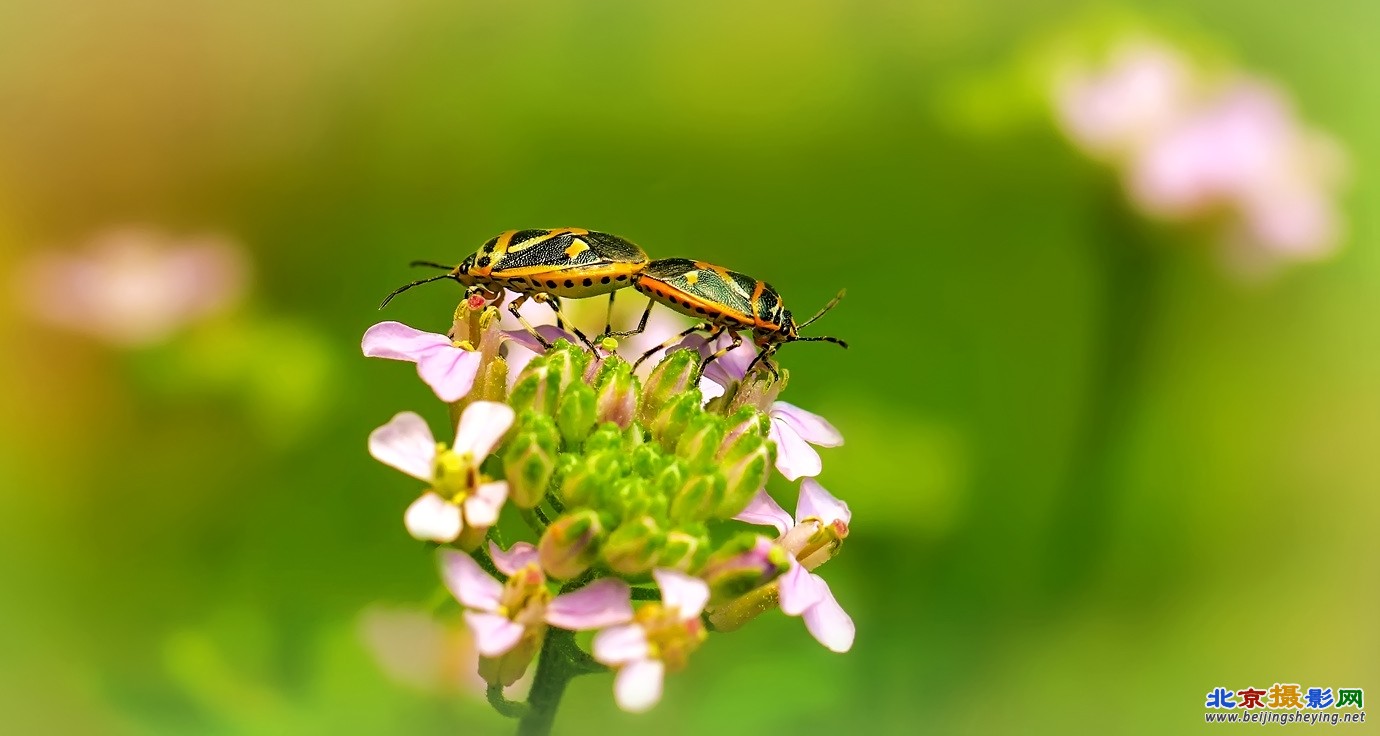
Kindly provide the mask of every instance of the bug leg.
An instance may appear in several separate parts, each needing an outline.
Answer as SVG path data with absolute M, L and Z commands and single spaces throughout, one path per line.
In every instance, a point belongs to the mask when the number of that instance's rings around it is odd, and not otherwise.
M 772 375 L 774 380 L 779 379 L 779 374 L 771 359 L 776 350 L 776 346 L 771 346 L 762 349 L 748 366 L 744 374 L 744 378 L 750 375 L 760 361 Z
M 529 295 L 525 293 L 521 293 L 507 305 L 508 311 L 515 316 L 525 331 L 532 335 L 544 349 L 549 349 L 552 345 L 519 313 L 519 307 L 527 301 Z
M 600 336 L 601 338 L 609 336 L 613 334 L 612 325 L 611 323 L 615 300 L 617 292 L 614 291 L 609 293 L 609 298 L 606 316 L 606 326 L 604 331 Z
M 559 305 L 559 301 L 556 297 L 545 294 L 537 294 L 533 296 L 534 300 L 545 303 L 552 309 L 556 316 L 558 326 L 567 325 L 572 333 L 592 352 L 597 353 L 595 347 L 583 333 L 572 323 L 564 317 Z
M 691 326 L 680 333 L 668 339 L 661 344 L 652 348 L 644 353 L 632 366 L 634 370 L 645 361 L 658 351 L 668 348 L 696 331 L 714 329 L 714 326 L 707 323 L 702 323 Z
M 711 363 L 737 348 L 743 343 L 743 338 L 741 333 L 736 331 L 730 331 L 732 338 L 731 343 L 708 356 L 701 362 L 700 367 L 701 373 Z M 720 336 L 728 328 L 720 328 L 709 335 L 708 340 L 711 342 Z
M 603 336 L 626 337 L 639 334 L 645 330 L 651 310 L 655 303 L 649 299 L 647 304 L 636 328 L 629 331 L 611 331 L 611 323 Z M 611 299 L 610 310 L 612 306 L 612 301 Z

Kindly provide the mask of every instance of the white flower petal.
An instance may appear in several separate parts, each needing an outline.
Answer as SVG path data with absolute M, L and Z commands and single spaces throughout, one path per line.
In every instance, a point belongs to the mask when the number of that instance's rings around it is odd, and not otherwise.
M 430 482 L 433 477 L 436 443 L 426 422 L 415 412 L 401 412 L 393 417 L 388 423 L 374 430 L 368 438 L 369 451 L 374 458 L 419 480 Z
M 443 401 L 454 402 L 468 394 L 473 385 L 482 360 L 480 353 L 452 347 L 444 347 L 434 351 L 417 362 L 419 376 L 434 392 Z
M 822 600 L 804 612 L 803 619 L 809 631 L 815 639 L 831 651 L 842 653 L 851 650 L 855 636 L 855 625 L 851 618 L 841 607 L 826 586 L 825 591 L 826 595 Z
M 577 590 L 557 596 L 547 606 L 546 619 L 549 624 L 565 629 L 579 631 L 601 628 L 629 622 L 633 616 L 629 586 L 623 580 L 604 578 L 593 582 Z
M 795 560 L 791 560 L 789 570 L 780 578 L 779 589 L 779 598 L 781 609 L 786 615 L 799 616 L 829 595 L 827 583 L 819 576 L 811 573 Z
M 780 421 L 790 426 L 805 442 L 822 447 L 834 447 L 844 444 L 844 439 L 841 433 L 823 417 L 783 401 L 775 401 L 771 407 L 770 414 L 773 420 Z
M 710 595 L 709 587 L 704 581 L 670 569 L 658 568 L 653 570 L 653 576 L 661 590 L 663 605 L 678 609 L 681 620 L 688 620 L 699 616 L 707 603 Z
M 441 575 L 444 585 L 464 607 L 485 612 L 494 612 L 498 610 L 504 586 L 488 574 L 468 555 L 452 549 L 443 549 L 438 556 Z
M 515 542 L 508 551 L 503 551 L 492 539 L 488 544 L 489 554 L 496 568 L 503 573 L 510 576 L 520 569 L 530 564 L 538 561 L 538 552 L 535 546 L 527 542 Z
M 732 518 L 751 524 L 775 527 L 780 535 L 784 533 L 796 524 L 791 516 L 763 489 L 757 492 L 744 510 Z
M 463 501 L 464 516 L 467 523 L 478 528 L 488 528 L 497 522 L 500 510 L 507 496 L 508 490 L 508 485 L 506 481 L 496 481 L 482 484 Z
M 464 618 L 473 635 L 476 647 L 481 655 L 487 657 L 498 657 L 510 651 L 522 637 L 525 627 L 501 615 L 472 611 L 465 611 Z
M 513 423 L 515 415 L 514 410 L 505 404 L 489 401 L 476 401 L 468 406 L 462 414 L 457 430 L 454 449 L 458 453 L 471 453 L 477 461 L 481 461 L 488 456 Z
M 427 492 L 411 504 L 405 513 L 404 522 L 410 534 L 418 540 L 445 543 L 453 542 L 459 535 L 463 527 L 460 509 L 433 492 Z
M 834 497 L 813 478 L 807 478 L 802 483 L 796 509 L 796 524 L 808 518 L 818 519 L 827 525 L 840 520 L 846 525 L 851 521 L 851 511 L 846 503 Z
M 619 707 L 626 712 L 639 713 L 649 710 L 658 703 L 662 695 L 664 676 L 664 664 L 658 660 L 643 659 L 632 662 L 620 668 L 615 681 L 615 699 Z
M 608 627 L 596 634 L 592 642 L 591 650 L 594 658 L 605 665 L 614 666 L 648 657 L 649 648 L 645 632 L 640 626 L 631 624 Z
M 817 452 L 797 434 L 793 428 L 773 417 L 770 424 L 769 437 L 777 447 L 776 467 L 783 476 L 792 481 L 804 476 L 818 475 L 822 470 L 822 462 Z

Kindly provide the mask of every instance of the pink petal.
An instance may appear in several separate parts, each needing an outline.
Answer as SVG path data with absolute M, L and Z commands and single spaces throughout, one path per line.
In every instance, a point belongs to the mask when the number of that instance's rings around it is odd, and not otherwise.
M 827 583 L 819 576 L 811 573 L 802 565 L 792 559 L 790 569 L 780 578 L 779 595 L 781 609 L 786 615 L 799 616 L 829 595 Z
M 529 351 L 536 354 L 544 354 L 547 350 L 531 333 L 524 329 L 506 330 L 503 335 L 508 339 Z M 550 344 L 562 339 L 566 340 L 577 346 L 583 345 L 573 333 L 553 325 L 538 325 L 533 327 L 538 334 Z
M 605 665 L 614 666 L 646 658 L 650 652 L 645 632 L 640 626 L 628 624 L 609 627 L 595 635 L 591 647 L 594 658 Z
M 826 595 L 822 600 L 804 612 L 803 619 L 809 631 L 817 641 L 832 651 L 840 653 L 849 651 L 855 639 L 855 625 L 851 618 L 841 607 L 826 586 L 825 591 Z
M 498 614 L 486 613 L 466 610 L 464 614 L 464 618 L 473 635 L 476 647 L 481 655 L 487 657 L 497 657 L 511 650 L 521 638 L 525 630 L 524 626 Z
M 818 519 L 828 525 L 840 519 L 846 526 L 851 520 L 851 511 L 846 503 L 834 497 L 813 478 L 807 478 L 802 482 L 796 510 L 796 524 L 808 518 Z
M 802 439 L 811 444 L 822 447 L 835 447 L 843 444 L 844 440 L 840 432 L 832 425 L 820 416 L 783 401 L 775 401 L 772 406 L 770 413 L 773 420 L 782 422 L 791 427 Z
M 488 546 L 490 556 L 494 563 L 496 568 L 505 574 L 511 576 L 518 570 L 538 560 L 537 547 L 527 542 L 518 542 L 514 544 L 505 553 L 494 541 L 489 541 Z
M 570 630 L 580 631 L 606 627 L 631 621 L 633 615 L 629 586 L 621 580 L 605 578 L 593 582 L 577 590 L 558 596 L 547 605 L 546 619 L 551 625 Z
M 803 476 L 811 476 L 819 474 L 822 470 L 822 462 L 817 452 L 796 433 L 794 429 L 773 417 L 770 424 L 769 437 L 776 445 L 777 453 L 775 464 L 779 472 L 789 480 L 795 480 Z
M 707 377 L 702 377 L 699 382 L 699 387 L 701 391 L 704 403 L 723 395 L 726 391 L 725 387 Z
M 460 509 L 433 492 L 427 492 L 411 504 L 405 513 L 404 522 L 410 534 L 418 540 L 445 543 L 453 542 L 459 535 L 463 527 Z
M 513 423 L 515 415 L 513 409 L 505 404 L 489 401 L 476 401 L 468 406 L 464 411 L 459 422 L 453 448 L 458 453 L 471 453 L 477 461 L 481 461 L 489 455 Z
M 775 527 L 779 534 L 785 534 L 787 530 L 794 526 L 794 520 L 764 489 L 757 492 L 744 510 L 732 518 L 751 524 Z
M 494 612 L 498 610 L 504 586 L 488 574 L 468 555 L 452 549 L 444 549 L 438 557 L 443 583 L 456 599 L 467 608 L 485 612 Z
M 402 412 L 397 414 L 386 424 L 374 430 L 369 436 L 368 443 L 370 453 L 374 458 L 419 480 L 430 482 L 433 478 L 436 443 L 426 422 L 414 412 Z
M 444 335 L 420 331 L 396 321 L 386 321 L 371 326 L 363 336 L 362 347 L 364 356 L 416 362 L 422 358 L 433 353 L 439 347 L 452 347 L 452 341 Z
M 708 601 L 710 593 L 708 586 L 701 580 L 670 569 L 658 568 L 653 571 L 653 575 L 661 591 L 663 604 L 677 609 L 682 620 L 688 620 L 699 616 Z
M 472 387 L 481 363 L 481 353 L 452 347 L 439 349 L 417 361 L 419 375 L 441 400 L 448 402 L 454 402 L 465 396 Z
M 615 682 L 615 699 L 619 707 L 626 712 L 639 713 L 649 710 L 658 703 L 662 695 L 664 676 L 664 665 L 658 660 L 643 659 L 627 664 L 619 670 Z
M 491 526 L 497 522 L 500 510 L 507 496 L 508 488 L 506 481 L 496 481 L 482 484 L 473 491 L 463 502 L 465 517 L 468 523 L 475 527 L 486 528 Z

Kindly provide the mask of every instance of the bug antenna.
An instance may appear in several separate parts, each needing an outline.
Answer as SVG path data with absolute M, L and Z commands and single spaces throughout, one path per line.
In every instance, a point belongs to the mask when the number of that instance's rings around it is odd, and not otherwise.
M 819 336 L 817 337 L 799 337 L 794 341 L 821 341 L 836 344 L 846 349 L 848 345 L 843 339 L 830 336 Z
M 816 321 L 838 304 L 845 295 L 846 290 L 840 290 L 837 295 L 812 317 L 803 323 L 796 325 L 796 329 L 802 329 Z
M 449 271 L 454 270 L 455 266 L 450 266 L 430 261 L 420 260 L 415 260 L 408 264 L 412 267 L 430 267 Z
M 451 273 L 447 273 L 411 282 L 396 289 L 387 295 L 378 306 L 381 311 L 393 298 L 405 291 L 419 285 L 447 278 L 452 278 Z

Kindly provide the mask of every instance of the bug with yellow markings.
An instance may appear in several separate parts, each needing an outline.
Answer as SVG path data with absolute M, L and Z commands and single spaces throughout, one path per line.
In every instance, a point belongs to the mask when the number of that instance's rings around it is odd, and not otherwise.
M 731 343 L 705 358 L 701 368 L 743 344 L 743 331 L 750 331 L 760 352 L 746 370 L 749 374 L 760 360 L 775 377 L 778 373 L 770 360 L 783 343 L 802 341 L 824 341 L 848 347 L 842 339 L 827 336 L 801 337 L 798 331 L 816 321 L 836 305 L 844 296 L 843 290 L 810 319 L 797 324 L 790 310 L 785 308 L 777 290 L 766 282 L 713 264 L 682 258 L 652 260 L 637 276 L 633 283 L 634 288 L 650 298 L 636 329 L 630 331 L 605 333 L 616 337 L 637 334 L 644 330 L 652 307 L 658 303 L 701 321 L 643 354 L 633 366 L 639 365 L 659 350 L 666 349 L 695 331 L 706 331 L 711 342 L 727 331 L 732 337 Z
M 550 346 L 517 310 L 529 299 L 548 304 L 561 322 L 569 323 L 560 312 L 559 298 L 582 298 L 609 294 L 610 315 L 616 291 L 631 285 L 650 260 L 640 247 L 615 235 L 578 228 L 507 230 L 491 239 L 455 267 L 423 261 L 412 264 L 447 269 L 445 274 L 412 282 L 395 290 L 384 299 L 381 308 L 397 295 L 415 286 L 442 279 L 452 279 L 467 287 L 469 293 L 483 292 L 490 300 L 500 298 L 506 288 L 518 294 L 508 305 L 508 309 L 543 346 Z M 571 325 L 574 334 L 592 350 L 593 346 L 583 333 Z M 606 333 L 611 331 L 606 319 Z

